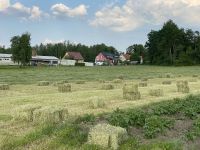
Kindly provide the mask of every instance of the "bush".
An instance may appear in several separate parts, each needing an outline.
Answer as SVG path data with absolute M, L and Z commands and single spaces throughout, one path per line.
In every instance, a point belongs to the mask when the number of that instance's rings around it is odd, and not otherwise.
M 75 63 L 75 66 L 85 66 L 85 63 Z

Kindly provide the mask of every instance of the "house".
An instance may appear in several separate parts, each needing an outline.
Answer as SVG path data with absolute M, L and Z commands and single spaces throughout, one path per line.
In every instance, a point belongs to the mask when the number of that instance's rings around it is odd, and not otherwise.
M 4 54 L 0 53 L 0 65 L 17 65 L 17 63 L 14 63 L 12 60 L 12 54 Z
M 118 63 L 118 60 L 119 56 L 108 52 L 102 52 L 98 54 L 95 59 L 95 64 L 98 65 L 104 65 L 102 64 L 112 65 Z
M 66 53 L 63 58 L 64 59 L 71 60 L 75 60 L 76 63 L 83 63 L 84 62 L 84 58 L 82 56 L 80 52 L 66 52 Z
M 132 57 L 128 54 L 121 54 L 120 57 L 120 61 L 123 62 L 130 62 L 130 57 Z
M 57 66 L 59 63 L 58 64 L 59 60 L 57 57 L 51 56 L 32 56 L 31 61 L 31 65 L 48 65 L 53 66 L 53 65 Z

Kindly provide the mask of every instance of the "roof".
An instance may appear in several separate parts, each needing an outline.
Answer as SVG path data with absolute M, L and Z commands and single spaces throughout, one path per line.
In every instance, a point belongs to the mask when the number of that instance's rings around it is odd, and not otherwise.
M 12 54 L 6 54 L 0 53 L 0 57 L 4 58 L 8 58 L 12 57 Z
M 107 58 L 114 59 L 115 58 L 115 54 L 114 54 L 107 52 L 100 52 Z
M 32 60 L 58 60 L 58 58 L 53 56 L 32 56 Z
M 123 55 L 126 60 L 130 60 L 130 57 L 132 57 L 128 54 L 123 54 Z
M 66 53 L 64 57 L 64 58 L 68 59 L 67 58 L 75 60 L 84 60 L 84 58 L 82 56 L 80 52 L 66 52 Z

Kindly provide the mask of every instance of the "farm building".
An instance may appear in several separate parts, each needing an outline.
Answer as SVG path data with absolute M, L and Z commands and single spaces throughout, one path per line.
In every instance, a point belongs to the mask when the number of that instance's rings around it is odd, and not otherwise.
M 82 56 L 80 52 L 66 52 L 65 57 L 64 55 L 63 59 L 71 60 L 75 60 L 77 64 L 78 63 L 83 63 L 84 62 L 84 58 Z
M 18 65 L 12 61 L 12 54 L 4 54 L 0 53 L 0 65 Z
M 121 54 L 120 56 L 120 60 L 123 62 L 129 62 L 130 60 L 130 55 L 128 54 Z
M 31 65 L 50 65 L 51 66 L 56 65 L 57 67 L 59 59 L 57 57 L 51 56 L 32 56 L 31 61 Z
M 98 54 L 95 59 L 95 64 L 98 65 L 105 65 L 103 64 L 111 65 L 119 63 L 118 62 L 119 56 L 116 55 L 108 52 L 102 52 Z

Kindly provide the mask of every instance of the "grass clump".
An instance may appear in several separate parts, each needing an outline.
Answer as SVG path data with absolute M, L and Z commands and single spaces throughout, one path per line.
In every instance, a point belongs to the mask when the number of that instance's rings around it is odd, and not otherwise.
M 148 86 L 147 82 L 140 82 L 139 85 L 139 87 L 147 87 Z
M 199 137 L 200 137 L 200 118 L 198 118 L 194 123 L 192 129 L 186 133 L 186 135 L 187 139 L 193 141 Z
M 89 107 L 93 109 L 102 108 L 104 108 L 106 104 L 105 103 L 103 99 L 97 96 L 92 96 L 94 97 L 90 97 L 89 100 Z
M 127 136 L 127 132 L 124 128 L 112 126 L 108 124 L 98 124 L 90 129 L 88 137 L 88 143 L 91 144 L 99 145 L 105 148 L 111 148 L 115 150 L 118 149 L 120 143 L 122 143 L 125 139 L 126 141 Z
M 176 83 L 177 87 L 177 91 L 183 93 L 189 93 L 190 89 L 188 83 L 188 81 L 177 81 L 177 85 Z
M 114 89 L 114 86 L 111 84 L 103 84 L 102 87 L 103 90 L 110 90 Z
M 71 91 L 71 84 L 60 84 L 62 85 L 58 85 L 58 91 L 62 93 L 72 92 Z
M 9 90 L 10 88 L 8 84 L 0 84 L 0 90 Z
M 152 89 L 149 91 L 149 95 L 152 96 L 159 97 L 164 95 L 164 93 L 162 89 Z
M 161 83 L 164 85 L 171 85 L 172 83 L 172 81 L 168 80 L 164 81 Z
M 50 82 L 48 81 L 39 81 L 38 84 L 38 86 L 49 86 L 50 84 Z
M 138 85 L 126 85 L 126 83 L 123 87 L 123 98 L 129 100 L 137 100 L 141 98 L 141 95 L 138 89 Z

